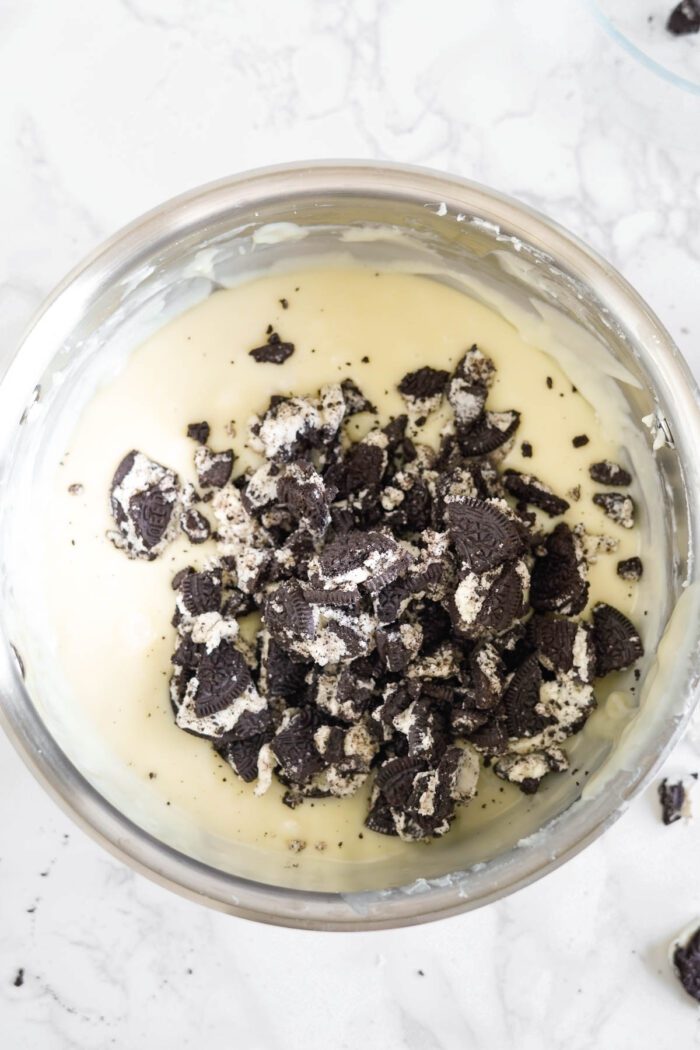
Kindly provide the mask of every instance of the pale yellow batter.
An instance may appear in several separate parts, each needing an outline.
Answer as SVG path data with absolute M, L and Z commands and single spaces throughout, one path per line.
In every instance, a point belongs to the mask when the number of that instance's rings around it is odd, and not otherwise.
M 562 497 L 580 485 L 581 499 L 572 503 L 566 520 L 620 541 L 615 554 L 603 554 L 590 570 L 591 601 L 607 600 L 636 620 L 638 584 L 623 583 L 614 572 L 617 560 L 639 553 L 639 531 L 616 527 L 592 502 L 588 465 L 600 459 L 621 459 L 614 437 L 550 356 L 526 344 L 506 321 L 468 297 L 429 278 L 357 268 L 319 269 L 265 277 L 215 294 L 162 329 L 132 354 L 122 372 L 98 391 L 81 416 L 57 474 L 52 500 L 52 528 L 46 535 L 46 598 L 70 701 L 84 722 L 85 750 L 71 757 L 134 819 L 163 836 L 225 868 L 277 881 L 334 888 L 344 883 L 343 867 L 353 860 L 386 867 L 445 847 L 408 844 L 364 830 L 367 797 L 310 801 L 293 811 L 282 805 L 279 784 L 259 798 L 214 753 L 209 743 L 176 729 L 168 699 L 169 660 L 173 645 L 171 576 L 186 563 L 199 567 L 214 548 L 177 539 L 156 562 L 130 561 L 104 537 L 111 524 L 107 491 L 116 464 L 134 447 L 193 481 L 193 443 L 184 434 L 189 421 L 209 420 L 214 450 L 233 446 L 240 456 L 237 472 L 255 457 L 244 449 L 248 416 L 265 408 L 272 393 L 314 393 L 321 384 L 352 376 L 385 417 L 405 410 L 395 385 L 406 372 L 427 364 L 448 370 L 473 342 L 493 359 L 498 370 L 487 407 L 520 410 L 523 419 L 506 465 L 534 473 Z M 485 774 L 477 800 L 461 811 L 449 838 L 455 843 L 486 831 L 527 803 L 517 790 Z M 264 342 L 269 323 L 297 348 L 283 366 L 255 363 L 246 351 Z M 105 756 L 129 772 L 114 789 L 104 769 Z M 438 413 L 422 436 L 439 433 L 450 414 Z M 532 459 L 521 457 L 522 440 L 534 446 Z M 575 449 L 571 438 L 585 433 L 591 441 Z M 289 850 L 292 842 L 306 844 L 300 853 Z M 92 737 L 101 741 L 99 750 L 86 745 Z M 68 492 L 77 483 L 84 487 L 78 495 Z

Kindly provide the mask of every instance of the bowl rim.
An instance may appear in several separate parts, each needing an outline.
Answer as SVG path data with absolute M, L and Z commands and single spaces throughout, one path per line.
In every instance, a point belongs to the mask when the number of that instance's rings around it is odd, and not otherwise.
M 698 696 L 690 674 L 685 689 L 686 710 L 662 739 L 657 753 L 641 765 L 615 808 L 586 821 L 581 833 L 552 856 L 524 861 L 517 876 L 502 877 L 473 896 L 434 882 L 397 889 L 389 894 L 342 894 L 271 886 L 220 871 L 161 842 L 122 814 L 92 786 L 60 748 L 31 704 L 5 638 L 5 656 L 18 693 L 32 713 L 32 733 L 12 712 L 12 697 L 0 696 L 0 723 L 29 770 L 67 814 L 110 853 L 159 884 L 193 900 L 233 915 L 276 925 L 318 930 L 365 930 L 393 928 L 433 921 L 487 904 L 536 881 L 581 851 L 617 820 L 632 797 L 643 790 L 683 732 Z M 77 302 L 113 282 L 119 269 L 131 264 L 166 232 L 170 240 L 226 209 L 305 190 L 314 177 L 327 193 L 346 190 L 349 178 L 360 180 L 351 190 L 373 194 L 381 177 L 389 184 L 383 196 L 421 198 L 429 208 L 460 207 L 463 212 L 524 235 L 522 240 L 557 259 L 563 253 L 569 265 L 596 278 L 596 293 L 632 313 L 650 347 L 663 363 L 665 381 L 678 387 L 689 424 L 700 448 L 700 393 L 690 370 L 658 318 L 625 279 L 599 255 L 557 223 L 511 197 L 461 177 L 411 165 L 381 162 L 320 160 L 257 168 L 211 182 L 165 201 L 121 228 L 72 269 L 41 305 L 18 344 L 0 386 L 0 402 L 16 407 L 27 378 L 20 366 L 46 322 L 71 295 Z M 690 538 L 696 554 L 700 550 L 695 532 Z

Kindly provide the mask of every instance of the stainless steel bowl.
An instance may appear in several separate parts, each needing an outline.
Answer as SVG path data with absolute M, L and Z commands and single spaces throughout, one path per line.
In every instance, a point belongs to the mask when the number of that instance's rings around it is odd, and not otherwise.
M 428 921 L 486 904 L 518 889 L 563 863 L 611 825 L 681 734 L 693 707 L 698 671 L 698 545 L 700 416 L 696 386 L 667 332 L 620 275 L 567 232 L 521 204 L 470 182 L 420 169 L 388 165 L 319 163 L 272 168 L 226 179 L 170 201 L 121 231 L 66 278 L 36 317 L 0 384 L 0 448 L 3 497 L 0 518 L 3 601 L 0 613 L 0 706 L 3 725 L 30 769 L 59 803 L 112 853 L 161 884 L 212 907 L 264 922 L 318 929 L 384 928 Z M 645 669 L 640 713 L 631 716 L 622 741 L 600 756 L 599 767 L 582 798 L 540 811 L 542 827 L 524 841 L 512 841 L 479 859 L 446 852 L 448 859 L 419 865 L 406 885 L 374 885 L 362 892 L 326 893 L 262 884 L 188 855 L 155 836 L 112 804 L 85 775 L 79 754 L 66 747 L 44 698 L 26 689 L 14 646 L 23 632 L 30 648 L 47 658 L 42 632 L 32 625 L 23 539 L 37 515 L 35 478 L 43 452 L 55 438 L 54 420 L 70 418 L 74 378 L 98 361 L 106 343 L 118 338 L 128 350 L 135 315 L 152 325 L 211 293 L 214 283 L 207 261 L 217 254 L 227 257 L 230 277 L 267 264 L 289 249 L 293 230 L 297 251 L 342 242 L 345 249 L 361 241 L 380 257 L 401 231 L 427 256 L 457 271 L 465 268 L 506 297 L 549 305 L 595 335 L 638 382 L 616 384 L 648 446 L 652 442 L 641 417 L 658 437 L 654 462 L 654 498 L 664 503 L 653 554 L 665 571 L 665 585 L 652 599 L 665 639 L 648 638 L 653 657 Z M 51 672 L 49 652 L 44 685 L 50 697 Z

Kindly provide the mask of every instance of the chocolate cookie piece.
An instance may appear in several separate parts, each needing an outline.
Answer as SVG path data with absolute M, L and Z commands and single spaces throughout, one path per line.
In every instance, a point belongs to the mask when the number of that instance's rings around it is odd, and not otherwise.
M 274 562 L 266 582 L 273 582 L 277 579 L 296 577 L 302 578 L 307 575 L 310 562 L 317 549 L 317 536 L 308 531 L 307 526 L 302 522 L 284 541 L 274 552 L 273 558 Z
M 374 694 L 375 684 L 373 679 L 362 675 L 351 666 L 341 669 L 339 673 L 330 673 L 324 672 L 311 675 L 310 690 L 310 697 L 319 709 L 332 717 L 344 722 L 351 723 L 357 722 L 365 714 Z
M 443 532 L 437 532 L 431 529 L 424 529 L 409 550 L 414 560 L 409 566 L 406 577 L 416 598 L 429 599 L 434 602 L 442 602 L 450 591 L 454 588 L 457 575 L 454 557 L 450 548 L 449 536 Z
M 436 476 L 430 467 L 432 456 L 424 451 L 425 446 L 413 447 L 413 459 L 401 469 L 389 474 L 380 493 L 380 502 L 383 514 L 383 522 L 396 532 L 407 535 L 420 533 L 431 524 L 434 486 Z
M 412 578 L 406 575 L 397 579 L 372 595 L 373 609 L 379 625 L 384 626 L 392 623 L 401 617 L 411 604 L 416 596 Z
M 455 694 L 455 700 L 449 711 L 450 726 L 454 735 L 458 737 L 471 738 L 471 735 L 486 725 L 493 718 L 493 713 L 477 709 L 473 704 L 473 695 L 461 693 Z M 504 747 L 506 738 L 504 734 Z
M 206 445 L 208 441 L 210 433 L 210 427 L 207 421 L 200 422 L 187 424 L 187 436 L 201 445 Z
M 200 511 L 191 507 L 182 513 L 180 520 L 180 524 L 183 531 L 192 544 L 201 544 L 210 538 L 211 534 L 211 527 L 209 521 Z
M 492 569 L 505 561 L 515 559 L 522 553 L 524 546 L 520 532 L 511 518 L 493 503 L 470 498 L 466 498 L 446 504 L 445 511 L 447 530 L 462 565 L 470 572 L 480 574 Z
M 325 588 L 317 582 L 311 583 L 301 583 L 302 590 L 305 598 L 311 605 L 324 605 L 332 608 L 347 609 L 353 611 L 359 611 L 362 599 L 359 589 L 355 584 L 343 584 L 342 586 Z
M 398 834 L 391 809 L 387 801 L 379 792 L 375 791 L 371 802 L 369 811 L 365 821 L 365 825 L 368 829 L 377 833 L 392 836 L 397 836 Z
M 421 655 L 431 655 L 444 642 L 451 636 L 451 622 L 449 614 L 443 606 L 437 602 L 426 599 L 417 602 L 411 608 L 410 616 L 412 621 L 420 624 L 423 636 Z
M 367 654 L 374 647 L 376 622 L 368 613 L 308 603 L 298 581 L 290 580 L 282 583 L 266 597 L 263 609 L 263 620 L 275 641 L 292 657 L 315 663 L 322 667 L 345 662 Z
M 479 614 L 479 621 L 483 630 L 489 631 L 497 635 L 508 629 L 525 614 L 525 598 L 530 582 L 530 574 L 524 561 L 515 560 L 504 564 L 494 571 L 494 575 L 488 586 Z
M 500 448 L 509 440 L 518 428 L 520 421 L 520 413 L 515 410 L 500 412 L 485 411 L 479 419 L 465 430 L 457 426 L 457 435 L 459 446 L 463 454 L 468 457 L 475 457 L 488 455 Z
M 413 807 L 405 811 L 395 810 L 394 815 L 398 834 L 401 839 L 408 842 L 414 842 L 431 839 L 446 834 L 450 828 L 451 821 L 454 815 L 454 806 L 450 806 L 446 813 L 441 806 L 441 810 L 428 816 L 416 811 Z M 418 800 L 423 797 L 431 798 L 434 781 L 434 774 L 427 774 L 418 778 L 414 790 L 414 798 Z
M 440 370 L 427 366 L 405 375 L 398 385 L 399 392 L 406 401 L 417 409 L 426 412 L 436 407 L 441 400 L 450 377 L 448 371 Z
M 602 677 L 614 671 L 623 670 L 631 666 L 643 656 L 643 646 L 639 635 L 633 625 L 620 611 L 605 603 L 598 603 L 593 609 L 593 637 L 596 654 L 597 676 Z
M 295 351 L 294 343 L 282 341 L 280 335 L 275 331 L 271 331 L 268 335 L 266 344 L 255 348 L 249 351 L 249 355 L 258 363 L 269 363 L 277 365 L 283 364 Z
M 283 397 L 276 395 L 271 398 L 269 407 L 262 417 L 255 417 L 249 425 L 250 436 L 249 441 L 250 447 L 274 462 L 283 462 L 296 457 L 309 448 L 323 448 L 335 441 L 345 414 L 346 405 L 341 386 L 337 384 L 330 384 L 321 388 L 318 397 Z
M 536 557 L 531 576 L 530 602 L 534 610 L 541 612 L 557 612 L 567 615 L 575 615 L 583 610 L 588 599 L 587 569 L 580 541 L 565 523 L 560 523 L 545 539 L 543 554 Z
M 111 486 L 111 508 L 118 531 L 109 533 L 109 539 L 130 557 L 151 560 L 158 556 L 177 535 L 179 524 L 180 490 L 178 478 L 174 472 L 150 459 L 140 452 L 133 449 L 120 463 L 114 475 Z
M 508 735 L 512 738 L 532 737 L 541 732 L 552 720 L 543 717 L 536 709 L 540 702 L 540 690 L 543 682 L 542 673 L 537 656 L 530 656 L 514 674 L 504 696 L 504 705 Z
M 377 650 L 387 672 L 392 673 L 397 673 L 405 670 L 419 652 L 422 642 L 422 628 L 417 624 L 404 623 L 393 627 L 379 627 L 375 634 Z
M 554 494 L 551 489 L 533 475 L 520 473 L 512 469 L 507 469 L 502 477 L 502 482 L 507 491 L 519 501 L 524 504 L 535 506 L 551 517 L 556 517 L 566 512 L 570 505 L 566 500 Z
M 270 635 L 268 631 L 263 629 L 260 636 L 259 689 L 262 694 L 272 701 L 285 701 L 292 706 L 299 706 L 305 697 L 308 668 L 306 664 L 292 661 L 287 654 Z
M 230 479 L 235 458 L 233 450 L 229 449 L 219 453 L 215 453 L 206 446 L 201 446 L 195 451 L 194 462 L 200 487 L 204 489 L 223 488 Z
M 375 530 L 365 532 L 355 530 L 327 544 L 321 554 L 311 562 L 309 577 L 311 583 L 317 580 L 325 587 L 334 588 L 348 584 L 360 586 L 372 595 L 377 594 L 405 573 L 412 561 L 410 552 L 386 533 Z
M 493 762 L 492 768 L 496 775 L 505 780 L 518 786 L 524 794 L 529 795 L 536 793 L 543 778 L 550 772 L 562 772 L 568 768 L 568 761 L 563 751 L 556 747 L 552 747 L 542 751 L 534 751 L 524 755 L 513 753 L 500 756 Z
M 265 701 L 256 690 L 244 657 L 229 639 L 223 639 L 209 652 L 203 646 L 195 677 L 189 677 L 184 695 L 178 698 L 177 691 L 170 694 L 180 701 L 176 711 L 176 723 L 180 728 L 196 735 L 208 737 L 213 740 L 245 738 L 270 730 L 271 718 Z
M 617 464 L 608 460 L 604 460 L 591 465 L 589 469 L 590 477 L 596 482 L 613 487 L 620 487 L 629 486 L 632 482 L 631 474 L 624 468 Z
M 573 673 L 580 682 L 588 683 L 592 682 L 596 672 L 596 656 L 591 627 L 587 624 L 570 620 L 535 615 L 528 624 L 528 632 L 537 651 L 540 662 L 548 670 L 564 674 Z
M 314 738 L 316 748 L 328 766 L 324 775 L 332 795 L 342 795 L 350 793 L 345 788 L 354 786 L 354 782 L 343 783 L 343 778 L 348 775 L 367 774 L 378 749 L 378 739 L 366 724 L 342 726 L 324 724 L 317 729 Z
M 330 509 L 331 517 L 331 524 L 335 538 L 345 535 L 355 527 L 355 516 L 344 501 L 341 503 L 336 503 L 332 505 Z
M 507 718 L 505 709 L 500 708 L 490 715 L 486 712 L 486 721 L 480 726 L 462 733 L 477 750 L 484 755 L 491 756 L 502 754 L 507 750 L 508 744 Z
M 468 499 L 483 501 L 489 497 L 480 472 L 475 464 L 469 465 L 463 464 L 437 474 L 433 484 L 435 494 L 432 507 L 434 528 L 439 530 L 445 527 L 445 515 L 447 504 L 458 503 Z
M 643 572 L 643 565 L 642 560 L 638 557 L 631 557 L 631 558 L 620 560 L 617 565 L 617 574 L 623 579 L 630 582 L 635 582 L 642 578 Z
M 482 415 L 489 389 L 496 371 L 493 362 L 474 345 L 470 350 L 466 352 L 456 367 L 447 387 L 447 396 L 454 413 L 457 431 L 466 434 Z
M 324 763 L 314 743 L 314 735 L 318 725 L 318 719 L 310 709 L 306 708 L 301 710 L 289 709 L 285 713 L 282 726 L 271 741 L 271 748 L 280 765 L 282 773 L 293 784 L 304 784 L 323 769 Z
M 540 736 L 540 747 L 555 744 L 580 731 L 596 706 L 596 700 L 591 684 L 583 683 L 572 673 L 563 674 L 557 673 L 553 679 L 545 679 L 541 685 L 538 711 L 546 722 L 546 726 Z M 512 750 L 520 750 L 514 745 Z
M 269 739 L 269 734 L 263 733 L 256 736 L 252 736 L 245 739 L 229 741 L 222 741 L 214 745 L 217 752 L 229 763 L 236 774 L 247 783 L 251 783 L 258 778 L 258 761 L 261 748 Z
M 462 670 L 464 659 L 463 648 L 449 638 L 430 653 L 420 654 L 412 663 L 406 672 L 408 679 L 416 679 L 420 681 L 421 689 L 424 693 L 428 679 L 432 685 L 436 685 L 435 680 L 445 681 L 451 679 L 458 679 Z
M 624 528 L 631 529 L 635 523 L 635 505 L 631 496 L 617 492 L 609 493 L 594 493 L 593 502 L 602 509 L 607 516 L 614 522 Z
M 376 621 L 367 613 L 351 614 L 344 610 L 330 609 L 326 607 L 322 614 L 323 629 L 319 633 L 316 644 L 308 650 L 312 658 L 321 666 L 349 661 L 367 655 L 375 646 Z
M 413 701 L 405 711 L 394 719 L 394 728 L 405 736 L 408 744 L 408 755 L 423 759 L 431 765 L 436 764 L 444 754 L 449 742 L 448 725 L 446 715 L 439 702 L 430 697 L 423 688 L 419 699 Z
M 241 499 L 248 513 L 260 517 L 261 512 L 275 504 L 278 497 L 278 487 L 284 468 L 278 464 L 270 462 L 265 462 L 253 471 L 240 476 L 235 482 L 240 484 Z
M 213 571 L 196 572 L 187 570 L 181 577 L 178 587 L 184 609 L 189 615 L 194 617 L 207 612 L 220 611 L 222 594 L 222 583 L 220 573 Z
M 376 414 L 377 409 L 365 396 L 355 382 L 350 378 L 345 378 L 340 384 L 346 404 L 345 416 L 347 417 L 366 412 Z
M 685 991 L 700 1003 L 700 927 L 686 940 L 685 944 L 679 944 L 675 949 L 673 956 L 673 965 L 677 975 Z
M 371 718 L 381 729 L 386 740 L 390 739 L 394 734 L 394 720 L 409 708 L 413 701 L 420 697 L 421 687 L 420 682 L 409 682 L 404 680 L 386 682 L 383 688 L 380 702 L 371 710 Z M 408 749 L 404 748 L 403 753 Z
M 262 586 L 270 569 L 272 558 L 272 537 L 246 509 L 241 492 L 234 485 L 228 485 L 214 490 L 210 506 L 217 525 L 217 538 L 221 554 L 230 561 L 235 570 L 235 582 L 239 590 L 247 594 L 253 594 Z
M 474 647 L 469 655 L 468 663 L 471 675 L 475 707 L 480 710 L 490 711 L 497 707 L 502 697 L 505 685 L 505 671 L 498 651 L 493 644 L 486 642 L 481 642 Z
M 530 579 L 525 561 L 513 560 L 482 574 L 466 573 L 460 581 L 453 595 L 449 597 L 447 604 L 456 633 L 461 637 L 469 639 L 498 634 L 510 628 L 525 612 L 525 597 Z
M 230 642 L 224 641 L 210 653 L 204 652 L 198 668 L 198 684 L 195 695 L 195 708 L 198 716 L 205 717 L 216 714 L 224 710 L 243 694 L 251 684 L 250 672 L 243 656 Z
M 329 494 L 322 478 L 310 463 L 300 461 L 287 465 L 281 475 L 277 488 L 278 505 L 287 509 L 298 523 L 314 534 L 323 534 L 331 522 L 329 507 Z
M 290 642 L 296 639 L 313 639 L 317 623 L 312 606 L 307 600 L 298 581 L 290 580 L 282 583 L 266 597 L 263 610 L 263 620 L 272 637 L 284 650 L 288 650 Z
M 686 791 L 682 780 L 672 784 L 665 777 L 658 786 L 658 793 L 662 811 L 662 820 L 665 825 L 669 825 L 681 819 L 686 801 Z
M 390 807 L 401 809 L 407 803 L 412 791 L 416 775 L 427 768 L 425 762 L 419 758 L 406 756 L 395 758 L 389 758 L 378 767 L 375 779 L 376 787 Z
M 530 638 L 528 629 L 521 621 L 513 625 L 509 630 L 504 632 L 497 638 L 493 639 L 493 643 L 497 648 L 507 674 L 511 674 L 536 649 Z
M 173 505 L 171 501 L 159 487 L 154 487 L 146 491 L 133 496 L 129 505 L 129 511 L 136 531 L 145 547 L 152 553 L 162 543 L 172 517 Z
M 389 455 L 393 455 L 402 448 L 406 439 L 406 433 L 408 422 L 408 415 L 403 414 L 391 418 L 389 423 L 378 431 L 373 433 L 382 435 L 386 443 L 385 446 Z
M 367 491 L 377 500 L 384 475 L 388 465 L 387 443 L 384 435 L 377 431 L 371 431 L 364 440 L 353 444 L 345 455 L 343 466 L 344 484 L 338 486 L 343 495 L 349 496 Z
M 681 0 L 671 12 L 666 23 L 666 28 L 669 33 L 675 36 L 680 36 L 698 33 L 700 29 L 700 0 Z
M 415 841 L 432 838 L 447 833 L 454 818 L 456 803 L 466 801 L 475 795 L 478 780 L 479 762 L 477 753 L 468 746 L 455 746 L 447 749 L 437 763 L 432 768 L 416 773 L 411 793 L 404 807 L 392 810 L 399 836 L 408 841 Z

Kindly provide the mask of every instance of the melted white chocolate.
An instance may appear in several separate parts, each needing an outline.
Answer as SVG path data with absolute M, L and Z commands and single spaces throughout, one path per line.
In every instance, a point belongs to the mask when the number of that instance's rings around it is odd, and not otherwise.
M 266 407 L 272 393 L 314 394 L 320 385 L 351 376 L 385 419 L 406 409 L 395 387 L 405 373 L 427 364 L 449 370 L 473 342 L 494 360 L 497 371 L 487 408 L 521 411 L 521 426 L 505 464 L 533 474 L 572 503 L 566 520 L 618 541 L 617 551 L 600 555 L 590 571 L 591 601 L 607 600 L 635 619 L 641 585 L 626 583 L 616 575 L 616 561 L 639 553 L 639 532 L 614 525 L 590 499 L 597 487 L 588 476 L 589 464 L 604 459 L 621 461 L 613 424 L 601 421 L 551 356 L 527 344 L 511 325 L 486 306 L 430 278 L 364 269 L 358 266 L 271 275 L 216 293 L 161 329 L 131 355 L 122 371 L 100 388 L 81 415 L 57 473 L 52 499 L 52 528 L 45 533 L 46 599 L 71 711 L 64 717 L 80 727 L 84 746 L 72 746 L 71 757 L 94 784 L 133 820 L 190 854 L 233 871 L 276 883 L 340 890 L 394 884 L 420 872 L 421 858 L 433 860 L 444 844 L 412 845 L 365 830 L 367 796 L 309 801 L 293 811 L 281 804 L 282 790 L 277 782 L 260 798 L 217 757 L 208 742 L 177 729 L 168 699 L 169 660 L 173 646 L 171 578 L 184 565 L 200 566 L 214 551 L 211 542 L 196 548 L 180 537 L 155 562 L 131 561 L 110 543 L 109 482 L 122 456 L 133 447 L 192 481 L 194 443 L 185 436 L 187 423 L 208 420 L 213 449 L 233 447 L 239 455 L 236 472 L 259 459 L 245 444 L 248 418 Z M 511 828 L 521 808 L 534 804 L 486 772 L 476 800 L 459 811 L 449 849 L 468 839 L 478 844 L 470 859 L 479 859 L 478 836 L 492 854 L 500 822 Z M 255 363 L 247 351 L 263 343 L 269 323 L 297 350 L 282 366 Z M 451 413 L 440 408 L 421 433 L 421 440 L 436 440 Z M 362 416 L 352 427 L 360 436 L 370 423 Z M 590 441 L 574 449 L 572 438 L 585 433 Z M 532 444 L 533 458 L 522 457 L 521 442 Z M 76 482 L 84 487 L 75 495 L 68 491 Z M 568 494 L 580 486 L 578 502 Z

